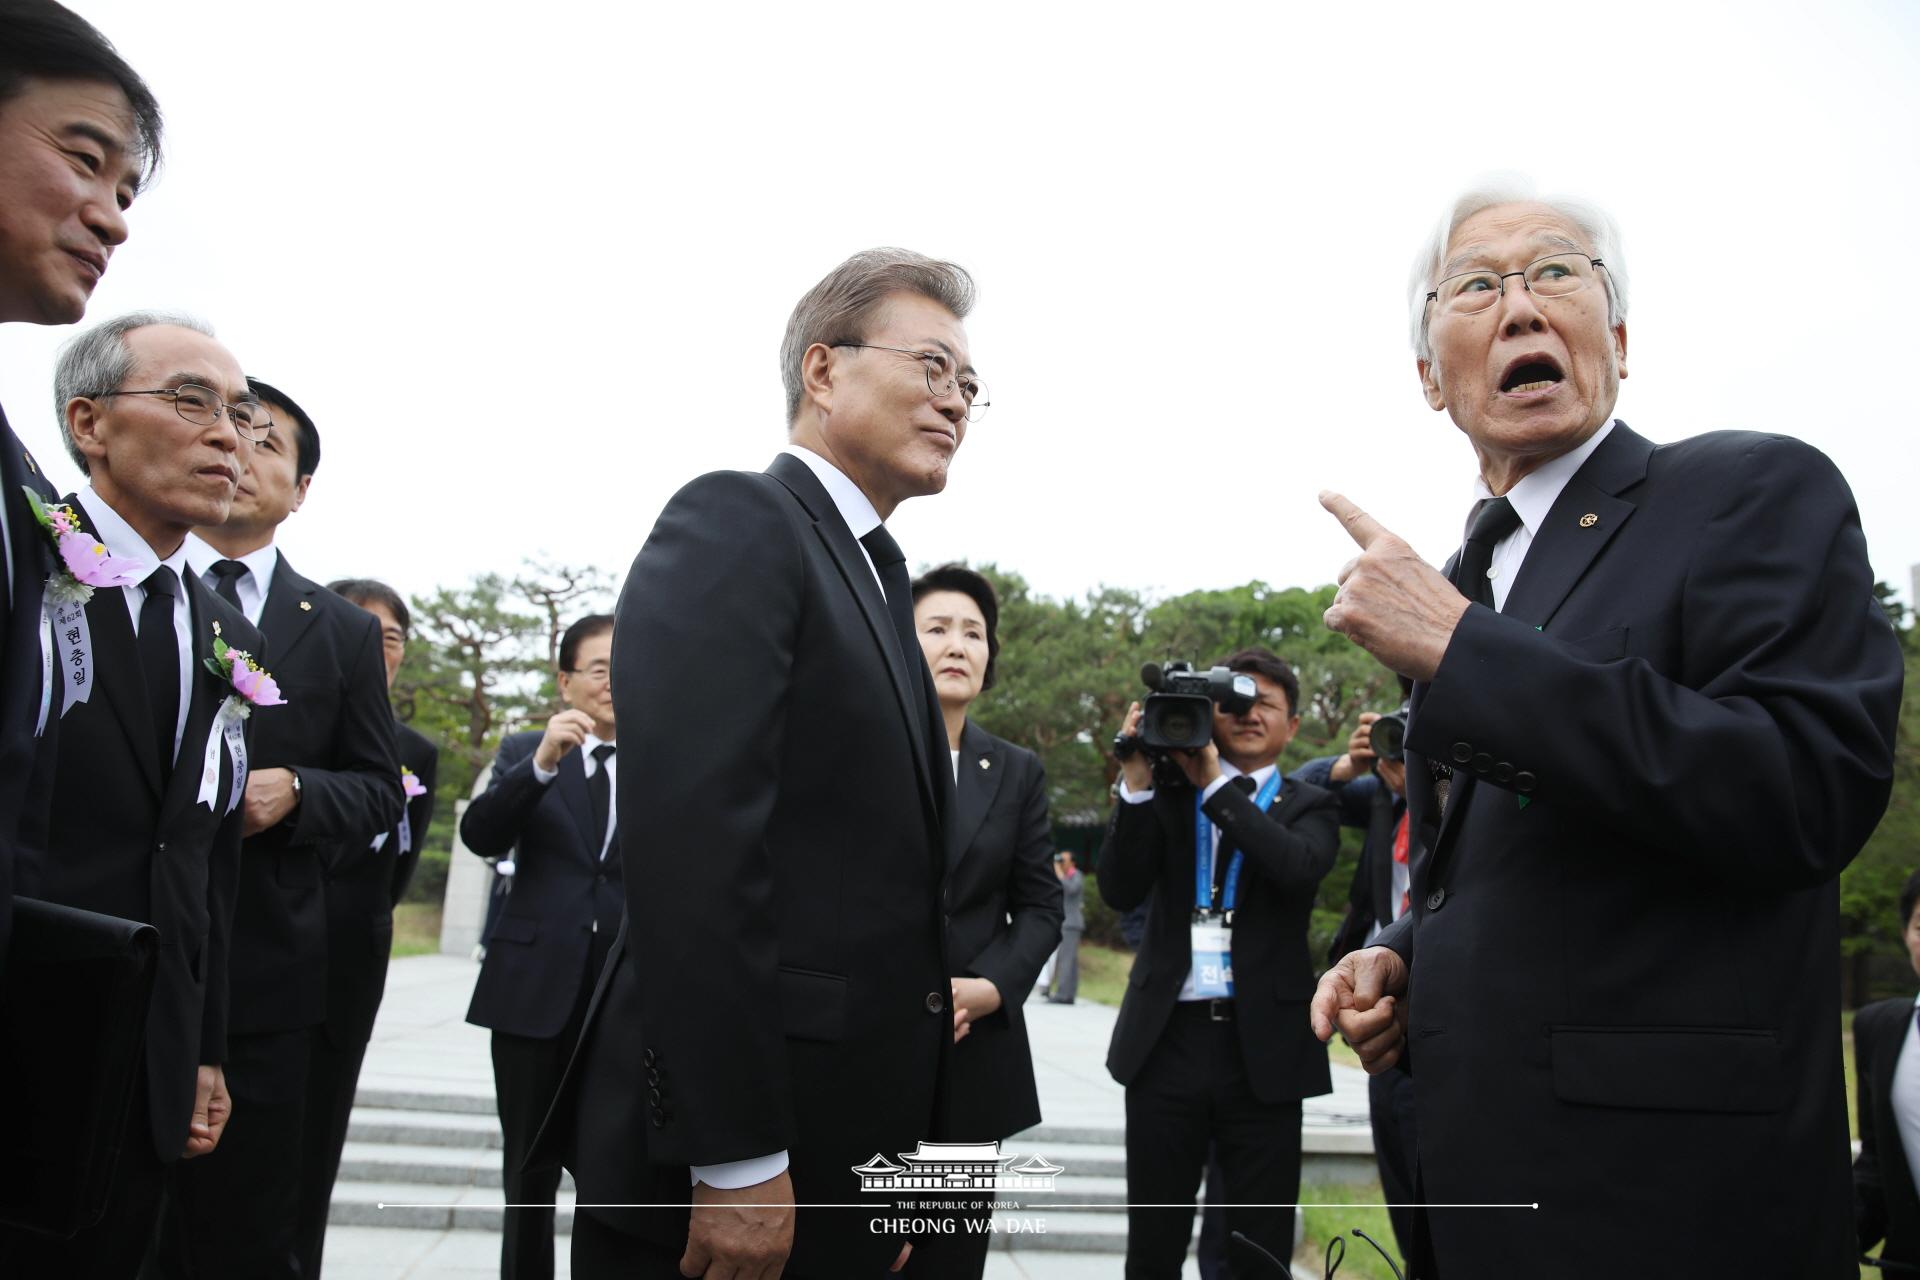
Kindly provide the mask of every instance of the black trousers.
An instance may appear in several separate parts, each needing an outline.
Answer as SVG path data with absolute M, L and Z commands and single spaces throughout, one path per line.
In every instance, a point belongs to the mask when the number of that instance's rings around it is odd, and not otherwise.
M 1368 1078 L 1372 1134 L 1385 1202 L 1391 1205 L 1416 1204 L 1414 1083 L 1410 1075 L 1398 1070 L 1387 1070 Z M 1388 1212 L 1402 1258 L 1414 1257 L 1414 1209 L 1392 1207 Z
M 348 1130 L 359 1075 L 367 1047 L 365 1039 L 336 1044 L 323 1026 L 311 1036 L 307 1099 L 304 1120 L 302 1168 L 297 1198 L 296 1251 L 306 1280 L 319 1276 L 333 1191 Z
M 217 1280 L 227 1276 L 296 1280 L 301 1274 L 295 1250 L 296 1204 L 302 1160 L 303 1114 L 313 1027 L 289 1031 L 229 1036 L 225 1078 L 233 1103 L 232 1115 L 214 1152 L 177 1163 L 171 1168 L 160 1250 L 161 1272 L 171 1280 Z
M 1126 1280 L 1178 1280 L 1192 1234 L 1196 1196 L 1211 1146 L 1223 1172 L 1227 1230 L 1241 1232 L 1283 1261 L 1292 1255 L 1294 1209 L 1300 1178 L 1301 1102 L 1265 1103 L 1254 1096 L 1244 1066 L 1236 1022 L 1210 1020 L 1207 1002 L 1177 1004 L 1162 1035 L 1126 1094 L 1129 1223 Z M 1229 1246 L 1228 1263 L 1233 1280 L 1267 1280 L 1272 1268 L 1244 1250 Z
M 902 1273 L 918 1280 L 981 1280 L 994 1236 L 990 1230 L 992 1210 L 964 1207 L 991 1200 L 995 1193 L 983 1192 L 964 1200 L 954 1200 L 955 1210 L 943 1215 L 957 1220 L 956 1233 L 915 1237 L 908 1265 Z M 984 1229 L 974 1231 L 969 1229 L 969 1220 Z
M 504 1136 L 504 1203 L 546 1207 L 509 1208 L 504 1211 L 501 1273 L 503 1280 L 553 1280 L 555 1256 L 555 1201 L 562 1170 L 557 1162 L 522 1168 L 555 1097 L 576 1045 L 593 988 L 609 952 L 615 931 L 603 929 L 592 934 L 588 965 L 568 1018 L 559 1034 L 550 1038 L 523 1037 L 496 1030 L 491 1037 L 498 1112 Z
M 0 1277 L 48 1277 L 63 1280 L 133 1280 L 151 1260 L 164 1201 L 168 1168 L 154 1151 L 147 1081 L 143 1069 L 136 1084 L 125 1131 L 125 1144 L 116 1160 L 103 1221 L 65 1241 L 0 1226 Z

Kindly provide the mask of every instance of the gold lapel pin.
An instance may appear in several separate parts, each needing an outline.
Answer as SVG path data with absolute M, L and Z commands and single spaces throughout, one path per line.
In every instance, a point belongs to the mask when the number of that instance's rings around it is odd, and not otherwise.
M 310 611 L 312 607 L 310 602 L 304 600 L 299 603 L 299 607 L 301 611 Z
M 1596 514 L 1592 513 L 1587 513 L 1581 517 L 1579 523 L 1582 528 L 1590 528 L 1597 524 L 1598 518 Z
M 37 466 L 30 452 L 23 449 L 23 459 L 27 466 L 30 473 L 38 475 Z
M 978 760 L 979 767 L 983 770 L 987 770 L 991 768 L 991 759 L 983 757 Z

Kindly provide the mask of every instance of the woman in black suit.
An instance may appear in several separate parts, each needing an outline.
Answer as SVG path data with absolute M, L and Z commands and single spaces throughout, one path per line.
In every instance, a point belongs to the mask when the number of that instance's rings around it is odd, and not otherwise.
M 954 564 L 929 571 L 913 584 L 916 626 L 942 708 L 955 772 L 955 799 L 950 811 L 946 894 L 947 944 L 952 976 L 956 1042 L 950 1066 L 951 1141 L 984 1143 L 1008 1137 L 1039 1122 L 1040 1114 L 1022 1005 L 1060 939 L 1063 916 L 1061 885 L 1054 874 L 1044 771 L 1036 754 L 985 732 L 966 718 L 969 706 L 992 683 L 998 650 L 996 597 L 985 577 Z M 910 1267 L 915 1277 L 980 1277 L 991 1235 L 965 1229 L 917 1242 Z

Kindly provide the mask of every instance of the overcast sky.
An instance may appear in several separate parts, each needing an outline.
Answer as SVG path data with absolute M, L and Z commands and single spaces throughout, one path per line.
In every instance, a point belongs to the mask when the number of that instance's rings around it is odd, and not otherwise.
M 1474 468 L 1463 437 L 1421 399 L 1407 339 L 1406 277 L 1413 253 L 1450 196 L 1484 172 L 1510 169 L 1608 206 L 1622 223 L 1634 292 L 1619 416 L 1656 441 L 1727 427 L 1792 433 L 1833 456 L 1857 494 L 1876 572 L 1906 590 L 1920 542 L 1914 377 L 1920 214 L 1920 6 L 1913 3 L 1510 5 L 699 5 L 331 3 L 76 0 L 152 83 L 167 113 L 169 160 L 93 299 L 90 320 L 139 307 L 185 308 L 211 321 L 248 371 L 286 388 L 318 419 L 326 451 L 307 506 L 282 529 L 281 546 L 308 576 L 376 575 L 413 594 L 537 554 L 623 573 L 667 497 L 703 470 L 763 468 L 785 440 L 777 345 L 796 298 L 853 250 L 894 243 L 963 263 L 981 288 L 968 335 L 995 406 L 967 435 L 944 495 L 908 502 L 890 523 L 912 562 L 994 561 L 1057 597 L 1106 583 L 1164 594 L 1262 579 L 1279 586 L 1327 583 L 1354 549 L 1313 495 L 1342 488 L 1437 563 L 1457 542 Z M 79 481 L 61 447 L 48 389 L 56 348 L 73 330 L 0 329 L 0 403 L 64 489 Z

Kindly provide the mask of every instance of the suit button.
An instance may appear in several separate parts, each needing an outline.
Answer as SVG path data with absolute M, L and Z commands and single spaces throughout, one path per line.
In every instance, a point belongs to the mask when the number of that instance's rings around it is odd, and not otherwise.
M 1473 757 L 1473 748 L 1467 742 L 1456 742 L 1451 749 L 1451 754 L 1455 763 L 1465 764 Z
M 650 1068 L 654 1066 L 657 1060 L 655 1052 L 650 1049 L 646 1049 L 643 1054 L 643 1061 L 644 1065 Z
M 157 852 L 164 853 L 167 848 L 166 842 L 162 841 L 157 843 L 156 850 Z
M 660 1128 L 664 1126 L 666 1114 L 663 1108 L 656 1106 L 652 1108 L 651 1118 L 654 1128 Z
M 662 1103 L 663 1099 L 661 1091 L 657 1087 L 649 1090 L 649 1100 L 656 1108 Z
M 1485 775 L 1492 767 L 1494 762 L 1490 754 L 1483 752 L 1475 754 L 1471 762 L 1471 767 L 1475 773 Z
M 925 998 L 925 1007 L 929 1013 L 937 1014 L 943 1012 L 945 1005 L 944 997 L 939 992 L 930 992 Z
M 1502 761 L 1495 764 L 1492 776 L 1496 782 L 1505 785 L 1513 780 L 1515 773 L 1514 767 L 1508 762 Z
M 1538 780 L 1532 772 L 1521 771 L 1515 775 L 1514 782 L 1515 789 L 1524 794 L 1533 790 Z
M 649 1069 L 646 1074 L 646 1078 L 650 1086 L 657 1086 L 661 1084 L 663 1077 L 662 1073 L 656 1069 Z
M 603 884 L 607 882 L 608 877 L 605 872 L 596 873 L 596 883 Z
M 1440 909 L 1446 899 L 1446 892 L 1444 887 L 1437 887 L 1427 897 L 1425 903 L 1427 910 L 1436 911 Z

